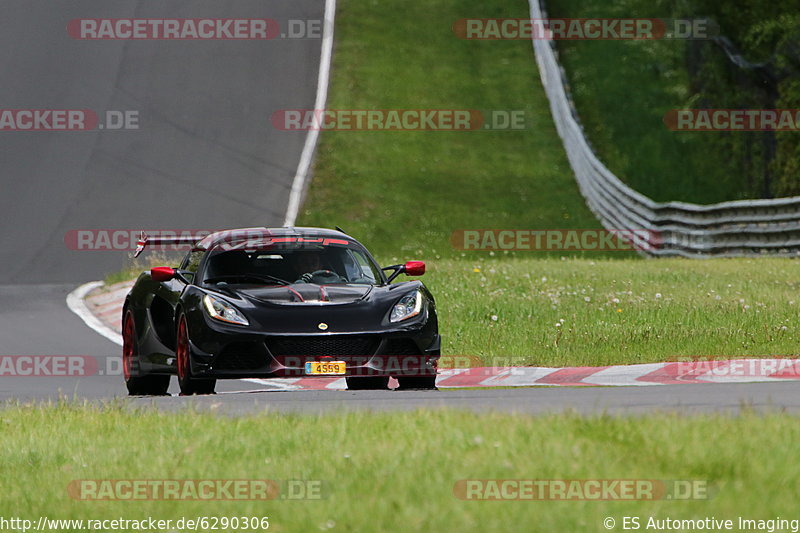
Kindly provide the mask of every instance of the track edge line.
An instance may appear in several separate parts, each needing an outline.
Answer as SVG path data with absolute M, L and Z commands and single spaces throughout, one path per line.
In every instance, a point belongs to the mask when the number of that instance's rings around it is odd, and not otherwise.
M 319 128 L 312 127 L 307 134 L 296 173 L 293 180 L 284 222 L 284 226 L 294 226 L 298 215 L 303 194 L 306 187 L 309 173 L 319 134 Z M 322 45 L 320 55 L 317 90 L 314 107 L 315 110 L 324 109 L 326 104 L 332 58 L 334 28 L 336 9 L 336 0 L 326 0 L 325 5 Z
M 69 309 L 79 317 L 90 328 L 102 336 L 118 345 L 122 346 L 122 336 L 118 333 L 101 322 L 87 306 L 84 299 L 88 293 L 97 288 L 104 286 L 104 282 L 100 281 L 91 281 L 81 285 L 68 294 L 66 298 L 66 303 Z

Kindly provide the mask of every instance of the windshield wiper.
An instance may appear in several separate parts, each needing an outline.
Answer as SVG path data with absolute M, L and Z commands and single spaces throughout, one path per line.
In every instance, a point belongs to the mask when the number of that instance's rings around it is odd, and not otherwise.
M 243 274 L 234 274 L 214 277 L 205 279 L 203 283 L 213 283 L 233 279 L 246 279 L 269 282 L 281 285 L 291 285 L 291 283 L 276 276 L 249 273 Z

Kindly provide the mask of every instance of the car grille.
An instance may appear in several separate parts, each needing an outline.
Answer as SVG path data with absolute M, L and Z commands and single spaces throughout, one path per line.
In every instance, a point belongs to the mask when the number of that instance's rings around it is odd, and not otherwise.
M 368 356 L 374 354 L 380 342 L 379 337 L 370 335 L 345 335 L 323 336 L 305 336 L 273 337 L 265 341 L 269 350 L 274 356 L 309 356 L 313 357 L 326 356 Z
M 381 355 L 422 355 L 422 353 L 413 340 L 409 339 L 389 339 L 381 350 Z
M 236 342 L 229 344 L 225 347 L 217 358 L 214 365 L 215 369 L 232 371 L 241 370 L 252 370 L 261 368 L 266 365 L 267 359 L 267 355 L 263 347 L 260 343 L 250 342 Z

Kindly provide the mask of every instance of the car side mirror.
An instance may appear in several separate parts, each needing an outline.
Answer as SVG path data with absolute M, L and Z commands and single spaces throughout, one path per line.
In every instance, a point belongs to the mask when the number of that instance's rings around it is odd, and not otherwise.
M 178 279 L 189 285 L 189 281 L 180 270 L 169 267 L 153 267 L 150 271 L 151 278 L 157 282 L 166 282 L 174 279 Z
M 168 267 L 154 267 L 150 269 L 151 278 L 155 281 L 160 282 L 164 282 L 169 281 L 175 278 L 175 269 Z
M 385 267 L 381 270 L 391 270 L 395 271 L 388 277 L 388 283 L 391 283 L 400 273 L 404 273 L 409 276 L 420 276 L 424 274 L 426 269 L 426 264 L 422 261 L 409 261 L 404 264 L 393 265 Z
M 425 273 L 426 269 L 426 264 L 422 261 L 407 261 L 404 266 L 404 273 L 408 276 L 421 276 Z

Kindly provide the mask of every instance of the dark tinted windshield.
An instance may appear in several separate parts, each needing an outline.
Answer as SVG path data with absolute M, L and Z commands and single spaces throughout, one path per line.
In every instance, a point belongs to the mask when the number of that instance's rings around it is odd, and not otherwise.
M 329 284 L 343 283 L 372 284 L 380 283 L 382 279 L 379 271 L 363 251 L 353 246 L 329 246 L 298 244 L 282 244 L 278 246 L 237 246 L 236 249 L 222 248 L 210 251 L 204 271 L 203 279 L 205 283 L 246 283 L 281 284 L 306 283 Z

